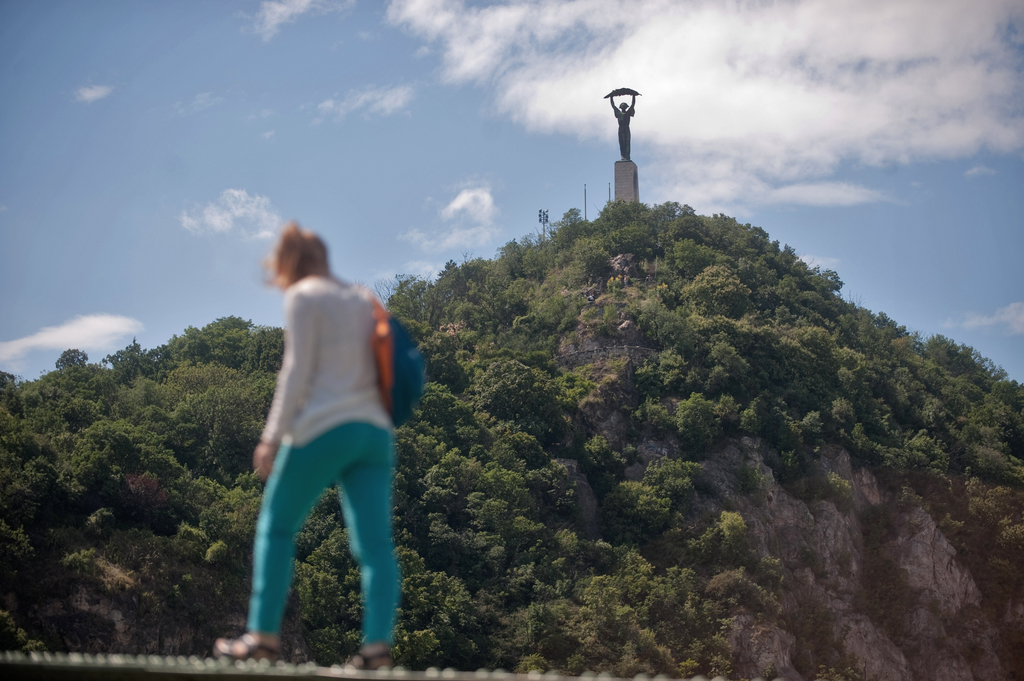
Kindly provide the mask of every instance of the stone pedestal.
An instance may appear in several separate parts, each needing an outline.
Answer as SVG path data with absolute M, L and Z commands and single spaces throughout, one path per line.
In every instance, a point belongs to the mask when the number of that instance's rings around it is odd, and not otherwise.
M 628 202 L 639 202 L 638 170 L 636 165 L 633 161 L 620 160 L 615 163 L 615 172 L 614 176 L 615 192 L 614 197 L 616 201 L 621 200 Z

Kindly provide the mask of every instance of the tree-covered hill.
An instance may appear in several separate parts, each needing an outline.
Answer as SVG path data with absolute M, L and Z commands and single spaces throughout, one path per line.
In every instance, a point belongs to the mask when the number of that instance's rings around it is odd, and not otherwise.
M 531 236 L 505 244 L 494 258 L 450 262 L 436 278 L 399 277 L 376 288 L 413 333 L 428 360 L 430 382 L 416 419 L 398 430 L 397 534 L 405 584 L 395 655 L 405 666 L 648 673 L 753 676 L 772 672 L 853 679 L 870 678 L 874 663 L 846 633 L 860 626 L 894 658 L 877 669 L 913 669 L 928 645 L 946 645 L 976 675 L 995 669 L 1024 677 L 1024 523 L 1024 389 L 973 349 L 941 336 L 924 338 L 843 298 L 837 273 L 810 268 L 763 231 L 721 215 L 698 216 L 687 206 L 614 203 L 589 223 L 570 210 L 544 240 Z M 135 343 L 95 364 L 75 349 L 63 353 L 55 370 L 32 382 L 0 374 L 0 591 L 4 596 L 0 648 L 204 654 L 215 635 L 237 632 L 243 623 L 253 530 L 262 488 L 249 466 L 281 361 L 283 333 L 231 317 L 186 332 L 149 351 Z M 358 644 L 358 580 L 335 499 L 327 492 L 299 537 L 295 589 L 285 634 L 289 655 L 329 664 L 348 656 Z M 902 547 L 919 535 L 923 523 L 968 586 L 946 610 L 943 585 L 922 584 Z M 824 527 L 850 536 L 845 556 L 815 534 Z M 810 517 L 785 520 L 783 506 Z

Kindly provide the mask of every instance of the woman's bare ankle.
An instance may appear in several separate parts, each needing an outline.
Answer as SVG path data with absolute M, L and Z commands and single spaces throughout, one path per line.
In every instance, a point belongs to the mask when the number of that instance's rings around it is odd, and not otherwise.
M 389 654 L 390 649 L 386 642 L 380 641 L 368 642 L 361 647 L 360 652 L 362 655 L 370 657 L 375 657 L 386 654 Z
M 259 644 L 265 647 L 279 649 L 280 647 L 280 638 L 278 635 L 255 631 L 248 631 L 249 635 L 253 637 L 257 642 Z

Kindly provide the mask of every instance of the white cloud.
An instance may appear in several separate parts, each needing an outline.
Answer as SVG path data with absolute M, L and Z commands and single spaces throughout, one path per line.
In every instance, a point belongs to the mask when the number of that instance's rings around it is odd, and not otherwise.
M 193 114 L 216 105 L 224 101 L 222 97 L 215 96 L 210 92 L 205 92 L 195 96 L 190 104 L 184 105 L 180 102 L 175 102 L 175 113 L 178 115 L 184 115 Z
M 128 317 L 108 314 L 96 314 L 75 317 L 58 326 L 46 327 L 29 336 L 10 341 L 0 342 L 0 362 L 16 362 L 30 352 L 37 350 L 63 350 L 75 348 L 85 351 L 100 351 L 113 349 L 115 343 L 123 337 L 140 332 L 143 328 L 142 322 Z
M 808 254 L 798 255 L 799 259 L 812 269 L 817 267 L 823 270 L 835 270 L 840 263 L 840 259 L 838 258 Z
M 796 204 L 816 206 L 845 206 L 876 202 L 884 199 L 884 195 L 880 192 L 860 186 L 846 183 L 832 182 L 820 182 L 818 183 L 795 184 L 773 189 L 763 195 L 754 197 L 768 203 L 777 203 Z
M 484 225 L 490 225 L 496 212 L 496 208 L 489 187 L 476 187 L 464 189 L 446 206 L 440 212 L 441 217 L 446 220 L 452 220 L 464 215 L 474 222 Z
M 439 210 L 439 216 L 448 225 L 430 234 L 415 228 L 401 235 L 401 238 L 416 244 L 424 250 L 433 252 L 447 250 L 471 248 L 484 245 L 490 241 L 496 233 L 493 221 L 498 211 L 488 186 L 471 186 L 461 190 L 455 198 Z
M 265 132 L 261 134 L 262 139 L 267 140 L 269 140 L 274 137 L 275 133 L 275 131 L 274 130 L 270 130 Z
M 272 238 L 282 222 L 282 218 L 266 196 L 255 194 L 251 196 L 244 189 L 226 189 L 217 200 L 210 202 L 204 206 L 182 211 L 180 221 L 184 228 L 194 233 L 214 232 L 223 233 L 235 231 L 246 237 L 262 239 Z
M 281 0 L 271 1 L 263 1 L 255 18 L 253 28 L 254 32 L 262 36 L 264 41 L 270 41 L 279 31 L 282 25 L 294 22 L 300 16 L 307 13 L 322 13 L 347 10 L 355 5 L 355 0 Z
M 983 165 L 979 165 L 971 168 L 964 173 L 964 177 L 970 178 L 987 175 L 992 175 L 996 174 L 996 171 Z
M 694 0 L 684 3 L 659 0 L 518 0 L 483 6 L 456 0 L 392 0 L 387 18 L 439 50 L 443 78 L 451 84 L 474 83 L 493 91 L 493 107 L 528 130 L 604 141 L 611 159 L 617 157 L 615 120 L 603 95 L 615 87 L 630 86 L 641 92 L 632 126 L 634 159 L 639 155 L 656 187 L 645 194 L 686 201 L 703 211 L 740 204 L 784 201 L 817 205 L 847 205 L 886 198 L 873 189 L 828 181 L 842 164 L 884 165 L 926 159 L 970 157 L 982 149 L 1008 153 L 1024 149 L 1024 83 L 1019 38 L 1024 6 L 1017 0 L 795 0 L 784 2 Z
M 433 252 L 464 249 L 484 245 L 493 238 L 496 230 L 490 225 L 469 225 L 454 227 L 442 232 L 429 234 L 414 228 L 399 237 L 417 245 L 424 250 Z
M 104 98 L 111 94 L 114 88 L 111 86 L 99 85 L 93 86 L 86 86 L 77 90 L 75 100 L 79 102 L 83 102 L 89 104 L 93 102 Z
M 967 315 L 961 326 L 968 329 L 998 327 L 1013 335 L 1024 335 L 1024 302 L 1015 302 L 998 310 L 994 314 L 989 316 L 973 313 Z
M 333 116 L 335 120 L 341 120 L 350 112 L 361 112 L 364 116 L 371 114 L 389 115 L 402 110 L 414 99 L 414 90 L 411 86 L 401 85 L 389 88 L 385 87 L 359 91 L 351 90 L 343 100 L 337 101 L 332 98 L 321 103 L 316 107 L 318 115 L 312 123 L 319 124 L 326 118 Z

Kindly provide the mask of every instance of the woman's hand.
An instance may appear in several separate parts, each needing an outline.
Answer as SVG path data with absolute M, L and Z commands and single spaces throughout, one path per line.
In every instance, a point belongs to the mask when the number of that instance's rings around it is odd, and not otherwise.
M 279 443 L 275 442 L 267 442 L 261 441 L 254 450 L 253 461 L 253 466 L 262 481 L 266 482 L 272 469 L 277 452 L 279 448 Z

